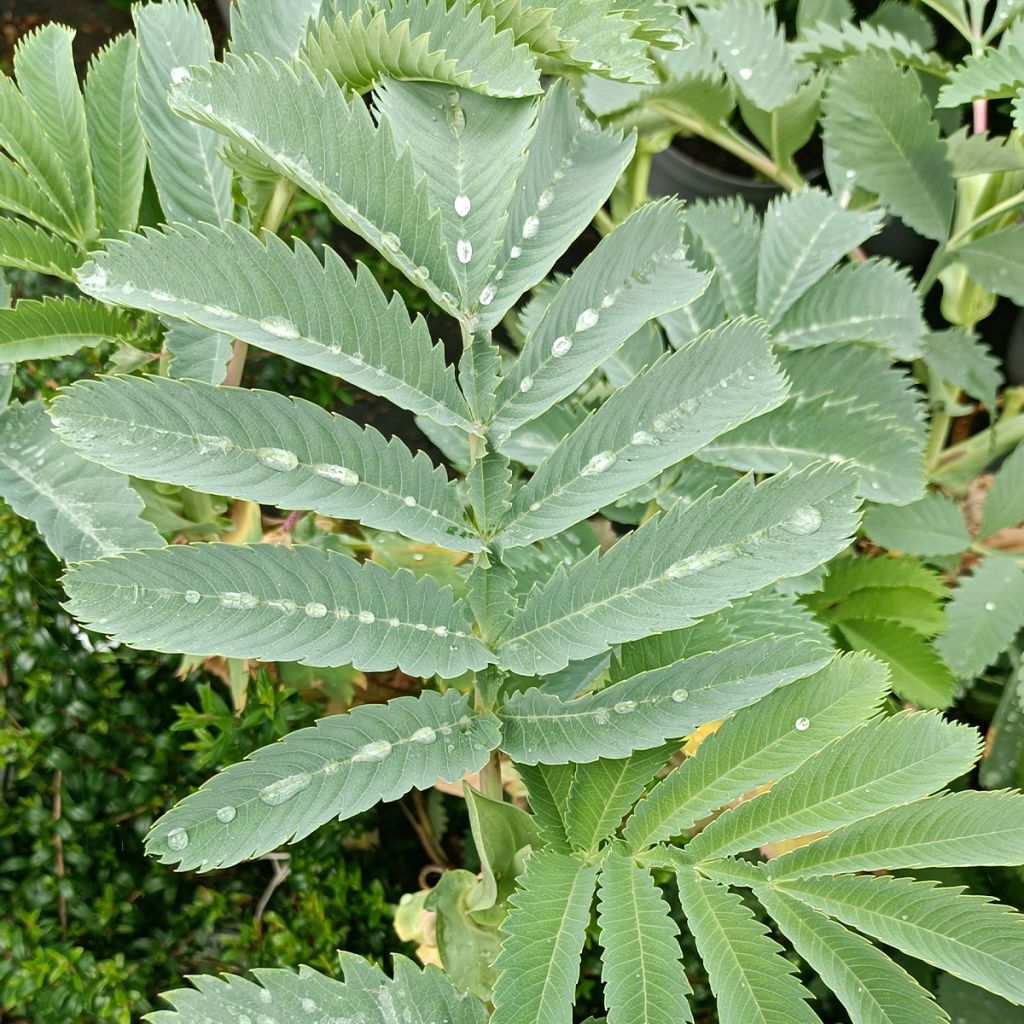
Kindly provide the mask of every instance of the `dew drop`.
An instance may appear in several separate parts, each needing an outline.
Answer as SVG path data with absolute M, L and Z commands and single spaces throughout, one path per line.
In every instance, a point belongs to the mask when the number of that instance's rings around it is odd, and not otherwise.
M 752 73 L 751 69 L 747 68 L 740 68 L 738 71 L 739 76 L 742 80 L 747 81 L 752 77 Z
M 189 844 L 189 837 L 186 831 L 181 828 L 175 828 L 168 832 L 166 836 L 167 844 L 172 851 L 179 852 L 185 849 Z
M 393 253 L 398 252 L 401 246 L 400 238 L 392 233 L 384 233 L 381 237 L 381 247 L 386 251 Z
M 631 445 L 638 447 L 652 447 L 660 445 L 661 441 L 654 435 L 646 431 L 640 430 L 633 434 L 630 441 Z
M 256 459 L 263 465 L 271 470 L 286 472 L 294 470 L 298 465 L 299 460 L 294 452 L 285 449 L 275 448 L 258 448 L 255 453 Z
M 534 215 L 530 215 L 524 222 L 522 230 L 522 237 L 525 239 L 532 239 L 538 234 L 540 226 L 539 218 Z
M 356 486 L 359 482 L 359 475 L 349 468 L 335 464 L 320 464 L 313 467 L 313 471 L 316 475 L 345 486 Z
M 199 592 L 194 590 L 185 591 L 184 598 L 187 604 L 193 605 L 197 604 L 201 601 L 201 596 Z
M 985 605 L 985 610 L 990 612 L 995 610 L 996 606 L 993 602 L 987 602 Z
M 471 242 L 465 239 L 461 239 L 457 241 L 456 250 L 456 254 L 458 259 L 461 264 L 468 264 L 471 260 L 473 256 L 473 247 Z
M 318 1007 L 314 1000 L 304 996 L 300 1001 L 300 1005 L 303 1011 L 312 1013 L 316 1011 Z
M 108 277 L 104 269 L 98 266 L 93 265 L 91 270 L 87 273 L 77 275 L 79 285 L 82 289 L 87 291 L 91 289 L 95 290 L 104 288 L 108 282 Z
M 602 709 L 595 710 L 594 717 L 596 724 L 601 725 L 607 725 L 610 719 L 607 709 Z
M 232 609 L 248 609 L 256 607 L 259 603 L 258 598 L 251 594 L 246 592 L 226 592 L 219 595 L 219 602 L 224 607 Z
M 794 726 L 797 731 L 803 732 L 808 730 L 810 726 L 810 719 L 806 717 L 800 717 L 795 721 Z
M 228 451 L 231 446 L 230 440 L 226 437 L 215 435 L 197 435 L 197 441 L 199 446 L 200 454 L 205 455 L 211 450 L 223 453 Z
M 675 703 L 683 703 L 688 699 L 689 695 L 688 690 L 680 688 L 673 691 L 671 698 Z
M 392 751 L 392 746 L 390 742 L 386 740 L 378 740 L 366 744 L 357 751 L 352 757 L 352 761 L 357 763 L 362 762 L 370 762 L 383 760 Z
M 492 303 L 497 293 L 497 287 L 493 283 L 489 283 L 481 292 L 479 298 L 479 302 L 481 306 L 486 306 Z
M 410 737 L 411 742 L 426 744 L 433 743 L 436 739 L 436 732 L 432 727 L 426 726 L 415 731 Z
M 549 189 L 545 189 L 538 198 L 537 206 L 539 211 L 545 211 L 550 207 L 554 199 L 554 195 L 553 191 Z
M 216 812 L 216 816 L 219 821 L 223 823 L 229 823 L 236 817 L 237 811 L 235 807 L 231 805 L 226 805 L 219 808 Z
M 308 617 L 316 619 L 324 618 L 327 614 L 327 609 L 325 605 L 319 602 L 310 602 L 305 607 L 305 612 Z
M 279 806 L 306 789 L 311 785 L 311 776 L 307 773 L 302 773 L 288 776 L 268 785 L 259 791 L 259 799 L 268 806 Z
M 267 333 L 279 338 L 290 340 L 298 339 L 301 336 L 299 330 L 294 323 L 284 318 L 275 316 L 271 316 L 259 321 L 260 328 Z
M 573 342 L 568 336 L 559 336 L 552 344 L 552 355 L 556 358 L 564 357 L 572 348 Z
M 735 558 L 737 553 L 733 548 L 717 548 L 694 554 L 670 566 L 664 575 L 670 579 L 677 579 L 696 574 L 724 564 Z
M 456 196 L 453 203 L 456 214 L 460 217 L 465 218 L 469 213 L 471 209 L 471 201 L 469 197 L 464 194 Z
M 617 457 L 615 453 L 611 451 L 604 451 L 597 454 L 590 459 L 581 471 L 581 476 L 592 476 L 603 472 L 610 468 L 616 461 Z
M 616 298 L 614 294 L 609 294 L 604 297 L 601 302 L 601 307 L 605 309 L 611 308 L 616 303 Z
M 172 67 L 170 74 L 171 82 L 176 85 L 180 84 L 190 79 L 191 75 L 187 67 L 181 66 Z
M 446 637 L 449 635 L 449 631 L 447 627 L 442 625 L 434 628 L 433 632 L 440 637 Z
M 529 377 L 525 377 L 519 384 L 519 389 L 521 393 L 528 393 L 533 388 L 534 382 L 533 378 Z
M 264 988 L 259 990 L 259 997 L 260 1001 L 266 1004 L 270 1004 L 272 997 L 270 991 Z
M 375 614 L 369 611 L 362 610 L 357 613 L 357 618 L 360 623 L 367 624 L 373 624 L 376 620 Z
M 613 710 L 618 714 L 623 715 L 633 712 L 637 706 L 635 701 L 626 700 L 628 701 L 620 701 L 613 706 Z
M 599 322 L 599 313 L 591 307 L 583 311 L 577 319 L 575 326 L 576 332 L 584 332 L 594 327 Z
M 822 517 L 820 511 L 813 506 L 808 505 L 797 509 L 793 514 L 783 525 L 788 532 L 802 536 L 810 535 L 818 531 L 822 523 Z
M 536 501 L 531 503 L 529 507 L 529 512 L 534 512 L 538 511 L 541 507 L 541 501 Z
M 509 255 L 512 260 L 517 259 L 521 256 L 522 252 L 522 248 L 517 245 L 511 247 Z

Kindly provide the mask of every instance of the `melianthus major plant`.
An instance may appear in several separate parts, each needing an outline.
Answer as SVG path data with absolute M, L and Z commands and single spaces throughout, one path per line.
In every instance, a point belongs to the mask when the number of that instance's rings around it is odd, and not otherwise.
M 1022 918 L 984 898 L 891 871 L 1022 862 L 1024 806 L 1018 793 L 938 792 L 978 759 L 978 735 L 931 712 L 891 714 L 886 669 L 864 654 L 837 654 L 820 624 L 777 584 L 803 576 L 845 550 L 857 527 L 859 496 L 907 502 L 920 496 L 923 435 L 917 399 L 875 346 L 913 348 L 920 315 L 901 275 L 886 264 L 833 267 L 879 225 L 809 188 L 775 204 L 762 224 L 739 207 L 646 203 L 609 233 L 565 280 L 550 271 L 603 204 L 634 152 L 635 137 L 591 122 L 561 82 L 542 92 L 537 62 L 636 80 L 652 76 L 646 48 L 674 24 L 664 3 L 648 19 L 613 1 L 538 9 L 518 2 L 343 4 L 309 28 L 310 3 L 241 6 L 229 56 L 165 67 L 172 90 L 162 123 L 227 141 L 194 188 L 177 188 L 172 166 L 160 191 L 170 225 L 106 241 L 74 277 L 92 298 L 185 325 L 196 350 L 224 368 L 226 338 L 329 372 L 418 415 L 467 468 L 463 483 L 397 441 L 299 400 L 215 384 L 217 372 L 103 379 L 72 385 L 52 404 L 52 427 L 75 467 L 101 465 L 128 495 L 127 476 L 365 523 L 467 557 L 459 591 L 350 557 L 325 534 L 290 550 L 262 543 L 169 545 L 105 489 L 69 504 L 30 473 L 52 533 L 81 543 L 66 577 L 71 609 L 83 623 L 132 645 L 167 651 L 373 670 L 396 668 L 425 681 L 421 694 L 323 719 L 223 772 L 155 823 L 147 847 L 164 862 L 205 871 L 234 864 L 386 799 L 480 770 L 482 793 L 467 792 L 483 872 L 450 872 L 435 891 L 439 945 L 448 977 L 397 959 L 393 976 L 343 954 L 344 983 L 307 971 L 257 971 L 258 981 L 199 979 L 152 1019 L 173 1022 L 217 1020 L 562 1021 L 570 1019 L 584 936 L 596 898 L 609 1021 L 692 1019 L 677 932 L 659 885 L 669 871 L 725 1021 L 816 1021 L 806 990 L 737 889 L 747 889 L 858 1021 L 944 1021 L 944 1011 L 872 939 L 1024 1003 Z M 228 165 L 245 181 L 247 215 L 289 183 L 322 201 L 341 225 L 362 236 L 459 325 L 464 347 L 457 367 L 368 270 L 235 224 Z M 635 498 L 657 480 L 651 508 L 637 528 L 601 551 L 584 521 L 600 509 Z M 832 397 L 847 378 L 869 383 L 876 373 L 875 413 L 837 430 Z M 501 320 L 534 287 L 518 355 L 496 344 Z M 514 762 L 529 791 L 531 815 L 502 800 L 501 756 Z M 870 335 L 843 327 L 854 295 L 885 306 Z M 559 403 L 596 380 L 610 397 L 583 419 Z M 669 742 L 721 718 L 726 722 L 679 766 Z M 794 459 L 785 434 L 828 440 L 824 460 Z M 166 16 L 171 44 L 189 9 L 174 3 L 141 8 L 140 20 Z M 755 848 L 820 837 L 763 865 L 742 856 Z M 576 14 L 592 15 L 593 32 L 573 41 Z M 723 808 L 729 808 L 684 845 L 674 841 Z M 828 363 L 803 349 L 835 341 Z

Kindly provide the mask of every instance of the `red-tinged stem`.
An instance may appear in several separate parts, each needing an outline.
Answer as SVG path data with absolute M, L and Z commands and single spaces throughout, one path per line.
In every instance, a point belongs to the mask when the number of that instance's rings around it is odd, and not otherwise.
M 973 112 L 973 132 L 977 134 L 987 131 L 988 125 L 988 107 L 987 100 L 983 99 L 975 99 L 972 104 Z

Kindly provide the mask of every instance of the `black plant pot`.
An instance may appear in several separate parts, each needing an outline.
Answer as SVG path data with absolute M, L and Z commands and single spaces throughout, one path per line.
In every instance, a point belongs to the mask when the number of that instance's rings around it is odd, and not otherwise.
M 655 197 L 675 195 L 685 200 L 711 199 L 737 195 L 762 212 L 774 197 L 784 194 L 784 189 L 777 184 L 740 176 L 702 162 L 674 147 L 670 147 L 652 157 L 648 192 Z M 900 219 L 889 215 L 880 233 L 867 241 L 862 248 L 870 255 L 890 258 L 919 272 L 924 269 L 935 247 L 935 243 L 922 237 L 905 225 Z M 821 170 L 807 176 L 813 181 L 823 176 Z

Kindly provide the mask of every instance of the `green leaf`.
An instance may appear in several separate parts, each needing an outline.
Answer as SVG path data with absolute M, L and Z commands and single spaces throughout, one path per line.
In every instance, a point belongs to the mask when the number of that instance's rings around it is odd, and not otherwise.
M 207 65 L 215 56 L 209 27 L 198 9 L 179 0 L 166 0 L 132 8 L 138 42 L 138 103 L 151 172 L 165 217 L 173 222 L 222 224 L 232 219 L 231 171 L 217 156 L 217 137 L 213 131 L 189 123 L 176 115 L 167 104 L 170 86 L 189 80 L 192 66 Z
M 297 54 L 315 16 L 319 14 L 322 6 L 320 0 L 235 0 L 230 9 L 230 50 L 236 54 L 257 54 L 289 60 Z
M 650 750 L 636 752 L 623 759 L 602 758 L 592 763 L 576 765 L 573 781 L 568 794 L 566 821 L 570 843 L 575 849 L 588 853 L 595 851 L 600 843 L 613 834 L 646 785 L 671 754 L 671 748 L 657 747 Z
M 164 541 L 153 526 L 139 518 L 144 504 L 123 476 L 84 460 L 55 437 L 42 402 L 21 405 L 15 404 L 3 413 L 0 452 L 0 494 L 17 513 L 33 521 L 53 552 L 70 563 L 140 547 L 161 547 Z
M 416 1022 L 443 1020 L 448 1024 L 485 1024 L 487 1017 L 482 1002 L 458 992 L 445 975 L 432 966 L 422 970 L 403 958 L 395 956 L 393 982 L 381 970 L 350 954 L 341 954 L 346 982 L 339 982 L 303 965 L 297 972 L 283 969 L 258 969 L 253 972 L 259 985 L 236 975 L 195 976 L 190 979 L 194 988 L 172 990 L 162 995 L 174 1009 L 154 1011 L 144 1018 L 154 1024 L 205 1024 L 210 1021 L 270 1020 L 266 1010 L 285 1020 L 301 1020 L 312 1014 L 322 1014 L 318 1019 L 357 1019 L 367 1024 L 385 1024 L 396 1019 Z
M 431 209 L 426 181 L 417 178 L 410 153 L 399 150 L 387 121 L 376 126 L 366 105 L 358 96 L 349 101 L 340 86 L 328 76 L 319 80 L 306 64 L 271 63 L 261 56 L 241 58 L 228 55 L 224 62 L 196 72 L 171 93 L 171 106 L 181 115 L 222 134 L 277 173 L 284 176 L 324 203 L 337 220 L 367 241 L 450 314 L 460 313 L 452 293 L 459 290 L 442 240 L 440 213 Z
M 563 81 L 555 81 L 540 104 L 537 126 L 512 198 L 504 228 L 504 239 L 494 266 L 494 278 L 498 286 L 491 304 L 478 311 L 481 328 L 492 329 L 526 291 L 543 280 L 569 245 L 590 222 L 609 194 L 635 152 L 635 135 L 624 136 L 612 129 L 602 129 L 582 114 Z M 505 152 L 500 159 L 509 160 L 511 155 Z
M 947 630 L 936 640 L 936 646 L 946 663 L 960 679 L 971 679 L 985 670 L 1009 644 L 1024 623 L 1024 573 L 1013 558 L 994 556 L 980 561 L 971 576 L 960 581 L 947 608 Z
M 717 1001 L 718 1020 L 723 1024 L 819 1024 L 820 1020 L 806 1005 L 812 994 L 794 977 L 795 967 L 782 956 L 783 950 L 768 934 L 768 929 L 756 919 L 737 894 L 684 868 L 676 874 L 681 904 Z
M 19 164 L 0 153 L 0 209 L 26 218 L 45 228 L 65 237 L 74 238 L 75 233 L 68 228 L 66 217 L 45 192 L 41 190 L 36 180 Z
M 375 11 L 341 11 L 332 22 L 324 20 L 306 42 L 303 56 L 314 68 L 329 72 L 338 82 L 362 93 L 381 79 L 427 81 L 472 89 L 492 96 L 509 98 L 539 93 L 541 89 L 535 63 L 525 44 L 517 45 L 511 31 L 497 32 L 494 21 L 486 17 L 480 8 L 462 0 L 449 5 L 443 0 L 390 0 Z
M 870 509 L 864 518 L 864 530 L 874 542 L 893 551 L 917 555 L 931 556 L 962 553 L 970 544 L 971 539 L 959 508 L 953 499 L 938 492 L 927 492 L 925 496 L 908 505 L 898 506 L 877 506 Z
M 517 361 L 498 386 L 490 431 L 501 444 L 515 427 L 540 415 L 554 403 L 572 393 L 601 363 L 650 319 L 687 303 L 701 293 L 708 279 L 686 262 L 679 203 L 671 200 L 645 205 L 599 243 L 556 294 L 535 329 L 531 332 Z
M 1005 461 L 996 473 L 991 487 L 985 496 L 979 533 L 980 537 L 986 537 L 1002 529 L 1018 525 L 1024 521 L 1024 446 L 1018 446 Z
M 493 717 L 472 715 L 469 698 L 451 689 L 443 695 L 428 690 L 415 697 L 400 697 L 383 704 L 361 705 L 348 713 L 319 719 L 313 727 L 297 730 L 214 776 L 155 822 L 147 839 L 147 852 L 179 870 L 220 868 L 262 855 L 285 842 L 300 840 L 331 819 L 347 818 L 383 800 L 394 800 L 414 788 L 425 789 L 439 779 L 450 783 L 483 766 L 498 736 Z
M 779 475 L 756 487 L 748 477 L 718 497 L 702 498 L 688 506 L 680 502 L 617 543 L 600 559 L 594 554 L 566 569 L 561 565 L 545 584 L 533 590 L 498 651 L 503 667 L 528 674 L 549 672 L 622 642 L 685 625 L 783 577 L 800 574 L 831 557 L 846 545 L 855 521 L 849 473 L 838 467 L 824 466 L 791 475 Z
M 407 146 L 417 176 L 425 180 L 431 207 L 439 211 L 442 237 L 451 274 L 457 284 L 460 309 L 476 314 L 493 300 L 500 283 L 490 276 L 501 245 L 507 214 L 517 179 L 525 163 L 527 146 L 535 128 L 536 104 L 530 100 L 501 100 L 435 84 L 388 81 L 374 96 L 378 119 L 387 123 L 400 150 Z M 445 0 L 432 0 L 443 11 Z
M 869 941 L 779 890 L 765 889 L 756 891 L 758 898 L 793 944 L 796 950 L 838 996 L 857 1024 L 948 1024 L 948 1019 L 929 993 L 906 972 Z
M 786 879 L 774 883 L 775 888 L 884 943 L 1020 1004 L 1024 999 L 1024 916 L 992 902 L 989 896 L 965 895 L 963 887 L 939 887 L 936 883 L 889 876 L 862 876 L 819 879 Z
M 825 82 L 824 74 L 816 74 L 801 85 L 790 99 L 770 112 L 761 109 L 741 95 L 739 99 L 739 106 L 745 124 L 777 164 L 784 164 L 809 142 L 815 131 L 820 113 L 820 101 Z
M 959 328 L 951 328 L 946 330 L 925 335 L 922 348 L 922 357 L 929 370 L 942 380 L 955 386 L 991 409 L 995 407 L 996 395 L 1003 383 L 1003 375 L 999 368 L 999 361 L 993 357 L 975 333 Z
M 1024 226 L 1012 226 L 999 231 L 984 235 L 956 248 L 953 252 L 954 258 L 965 265 L 971 278 L 987 290 L 1007 297 L 1019 304 L 1024 303 L 1024 258 L 1021 254 L 1021 247 L 1024 243 Z
M 482 545 L 464 514 L 455 484 L 421 452 L 416 456 L 396 437 L 389 442 L 372 427 L 362 428 L 344 417 L 333 415 L 308 402 L 271 393 L 154 378 L 119 378 L 81 382 L 66 389 L 54 404 L 54 424 L 63 441 L 91 459 L 123 473 L 289 509 L 309 510 L 342 519 L 352 519 L 456 550 L 480 550 Z
M 924 430 L 921 399 L 904 370 L 892 366 L 887 353 L 860 345 L 837 345 L 822 353 L 813 349 L 780 354 L 780 364 L 791 380 L 790 398 L 785 404 L 713 440 L 696 455 L 707 462 L 760 473 L 778 473 L 790 466 L 799 468 L 817 462 L 850 462 L 859 479 L 858 493 L 878 502 L 908 502 L 920 497 L 924 486 L 923 458 Z
M 84 260 L 84 253 L 63 239 L 23 221 L 7 217 L 0 217 L 0 265 L 34 271 L 59 277 L 73 281 L 74 268 Z
M 837 24 L 818 23 L 803 30 L 800 37 L 793 45 L 793 58 L 799 62 L 817 67 L 823 64 L 840 62 L 860 54 L 876 54 L 886 56 L 897 65 L 943 77 L 948 66 L 940 53 L 934 52 L 934 43 L 925 45 L 910 38 L 902 32 L 882 24 L 874 24 L 866 20 L 855 25 L 845 20 Z M 900 4 L 900 10 L 915 10 Z
M 694 1019 L 688 1001 L 691 990 L 681 959 L 677 925 L 670 915 L 668 906 L 648 870 L 636 866 L 630 858 L 617 850 L 610 850 L 604 859 L 600 878 L 598 920 L 602 950 L 602 979 L 609 1024 L 687 1024 Z
M 535 765 L 517 764 L 516 768 L 527 788 L 530 810 L 547 844 L 568 849 L 567 818 L 567 799 L 575 771 L 574 766 L 565 764 L 553 765 L 540 763 Z
M 70 188 L 71 207 L 64 207 L 83 239 L 96 235 L 96 204 L 87 139 L 85 105 L 80 91 L 72 53 L 73 30 L 52 22 L 22 37 L 15 48 L 14 66 L 19 86 L 60 163 Z
M 737 798 L 789 772 L 827 744 L 844 735 L 875 712 L 889 688 L 886 673 L 878 662 L 858 654 L 839 657 L 814 675 L 778 689 L 733 716 L 702 743 L 696 755 L 666 776 L 636 807 L 623 832 L 632 849 L 638 850 L 680 833 Z M 809 724 L 804 730 L 795 726 L 804 720 Z
M 846 210 L 819 189 L 809 188 L 773 200 L 764 214 L 759 255 L 756 312 L 771 324 L 777 323 L 786 311 L 842 257 L 880 229 L 881 219 L 877 211 L 861 212 Z
M 999 47 L 987 47 L 978 53 L 967 56 L 962 64 L 953 69 L 939 94 L 937 105 L 941 107 L 953 107 L 968 103 L 976 99 L 993 99 L 1016 98 L 1024 85 L 1024 53 L 1008 39 Z
M 690 455 L 723 432 L 783 402 L 787 384 L 771 354 L 768 336 L 756 320 L 739 320 L 707 333 L 681 351 L 666 355 L 621 388 L 555 448 L 513 500 L 512 511 L 497 541 L 506 547 L 524 545 L 563 530 Z
M 963 982 L 949 974 L 942 974 L 938 982 L 938 996 L 940 1003 L 951 1019 L 959 1024 L 967 1020 L 972 1024 L 1022 1024 L 1024 1020 L 1024 1008 L 1013 1006 L 1001 998 L 975 986 Z
M 468 431 L 470 414 L 440 345 L 434 346 L 421 316 L 410 321 L 408 312 L 397 294 L 388 300 L 371 273 L 360 263 L 354 275 L 334 252 L 326 248 L 324 264 L 300 241 L 294 249 L 270 233 L 262 241 L 240 226 L 174 226 L 111 243 L 78 273 L 79 287 L 96 297 L 188 321 L 339 376 L 372 393 L 384 395 L 397 404 Z
M 655 747 L 667 739 L 685 736 L 703 723 L 719 718 L 758 699 L 777 687 L 817 670 L 830 657 L 815 644 L 795 641 L 782 646 L 772 637 L 689 657 L 617 682 L 598 693 L 567 701 L 534 687 L 513 695 L 499 711 L 503 730 L 502 748 L 518 763 L 590 763 L 602 757 L 621 758 L 636 750 Z
M 357 563 L 347 557 L 300 546 L 292 550 L 270 545 L 200 544 L 132 554 L 78 566 L 64 578 L 72 612 L 79 620 L 134 646 L 170 652 L 295 662 L 321 667 L 348 665 L 367 672 L 399 667 L 410 675 L 454 678 L 468 669 L 483 668 L 491 659 L 454 603 L 450 592 L 425 576 L 418 579 L 404 569 L 393 576 L 371 562 Z
M 950 166 L 928 103 L 914 72 L 901 72 L 889 57 L 865 55 L 852 58 L 834 72 L 823 104 L 825 142 L 842 166 L 854 171 L 859 185 L 878 194 L 882 203 L 921 235 L 943 242 L 949 231 L 954 202 L 954 187 Z
M 886 809 L 873 817 L 848 825 L 815 842 L 773 860 L 768 870 L 772 878 L 821 876 L 857 872 L 893 871 L 906 868 L 1016 865 L 1024 862 L 1024 796 L 1018 793 L 1002 792 L 967 791 L 941 794 Z
M 164 348 L 170 357 L 168 371 L 172 378 L 196 380 L 211 384 L 219 384 L 224 381 L 228 364 L 234 352 L 231 337 L 201 326 L 181 321 L 168 322 L 164 340 Z
M 870 260 L 864 262 L 851 262 L 826 275 L 797 300 L 779 320 L 773 332 L 773 340 L 778 344 L 790 348 L 804 348 L 846 341 L 861 341 L 879 344 L 899 359 L 906 360 L 918 356 L 925 327 L 913 279 L 906 270 L 888 261 Z
M 947 596 L 948 588 L 939 575 L 920 561 L 912 558 L 900 558 L 877 557 L 873 558 L 844 558 L 835 561 L 828 566 L 828 577 L 821 595 L 812 595 L 806 600 L 816 611 L 827 611 L 826 604 L 831 599 L 846 597 L 867 590 L 912 588 L 940 598 Z
M 45 297 L 41 300 L 21 300 L 13 308 L 0 310 L 0 363 L 11 363 L 29 360 L 47 359 L 70 354 L 83 347 L 121 340 L 132 333 L 129 317 L 123 313 L 87 299 Z
M 1009 138 L 996 137 L 990 138 L 986 132 L 971 133 L 965 125 L 961 130 L 947 138 L 946 142 L 954 175 L 958 178 L 1008 171 L 1012 172 L 1024 170 L 1024 150 L 1018 137 L 1012 134 Z
M 797 74 L 772 7 L 767 7 L 753 0 L 726 0 L 713 6 L 696 8 L 694 13 L 714 48 L 718 59 L 738 89 L 751 101 L 764 110 L 774 110 L 791 98 L 798 88 Z
M 496 1024 L 569 1024 L 586 928 L 589 919 L 598 867 L 586 865 L 570 855 L 549 849 L 535 852 L 530 856 L 520 888 L 510 899 L 512 908 L 502 927 L 506 937 L 495 965 L 500 972 L 493 992 L 494 1012 L 491 1020 Z
M 686 856 L 701 860 L 725 856 L 789 838 L 797 838 L 814 832 L 833 829 L 876 813 L 896 803 L 927 795 L 970 769 L 980 753 L 980 738 L 973 728 L 949 723 L 933 712 L 922 712 L 872 720 L 826 746 L 766 792 L 729 810 L 704 829 L 686 848 Z
M 882 617 L 873 616 L 857 619 L 852 612 L 836 619 L 837 629 L 848 649 L 869 653 L 885 663 L 891 674 L 893 691 L 903 699 L 921 708 L 942 708 L 950 706 L 958 695 L 958 687 L 950 672 L 923 635 L 912 626 L 900 621 L 887 621 Z
M 146 155 L 137 99 L 137 45 L 133 36 L 127 33 L 116 38 L 91 58 L 85 84 L 85 95 L 92 174 L 95 184 L 97 210 L 101 233 L 108 237 L 137 226 L 144 182 Z

